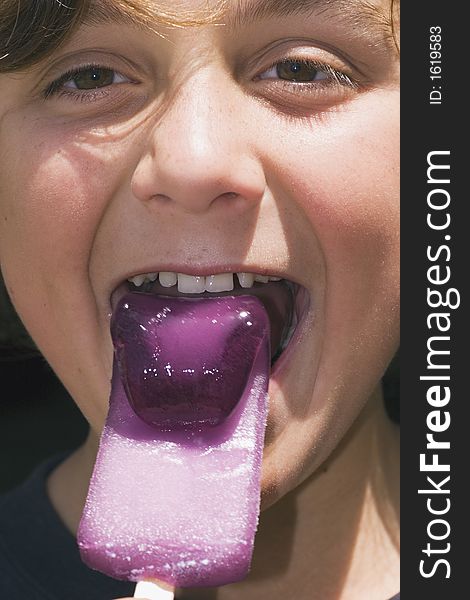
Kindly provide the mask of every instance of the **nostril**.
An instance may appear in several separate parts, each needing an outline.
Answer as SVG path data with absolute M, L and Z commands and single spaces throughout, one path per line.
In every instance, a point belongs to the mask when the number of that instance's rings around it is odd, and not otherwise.
M 150 198 L 150 200 L 158 200 L 162 201 L 166 203 L 172 201 L 170 197 L 167 195 L 158 193 L 153 195 Z
M 231 192 L 224 192 L 216 195 L 210 204 L 211 205 L 224 210 L 229 209 L 233 212 L 238 213 L 242 212 L 251 207 L 255 206 L 258 202 L 251 202 L 252 199 L 240 193 L 229 191 Z
M 232 207 L 232 210 L 237 208 L 240 201 L 243 205 L 243 199 L 240 194 L 234 192 L 216 193 L 211 197 L 200 193 L 194 187 L 192 191 L 187 193 L 183 196 L 182 194 L 173 196 L 161 193 L 154 194 L 149 198 L 150 204 L 156 202 L 161 206 L 172 204 L 178 204 L 186 211 L 193 213 L 205 213 L 211 206 L 220 202 L 220 206 Z
M 240 194 L 235 192 L 223 192 L 217 195 L 216 194 L 211 204 L 219 204 L 219 202 L 224 206 L 227 204 L 233 207 L 237 205 L 241 198 Z

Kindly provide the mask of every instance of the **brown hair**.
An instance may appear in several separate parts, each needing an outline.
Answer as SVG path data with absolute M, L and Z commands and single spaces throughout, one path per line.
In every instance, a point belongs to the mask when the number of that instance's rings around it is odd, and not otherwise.
M 67 6 L 62 2 L 47 0 L 36 0 L 28 2 L 21 2 L 17 0 L 2 0 L 0 8 L 0 72 L 7 72 L 24 68 L 40 60 L 58 46 L 81 18 L 88 7 L 88 0 L 67 0 Z
M 151 23 L 176 27 L 201 25 L 215 22 L 222 13 L 226 0 L 219 0 L 211 10 L 203 9 L 194 11 L 177 9 L 171 10 L 161 8 L 155 0 L 32 0 L 25 2 L 19 0 L 0 0 L 0 73 L 4 73 L 27 68 L 35 64 L 59 47 L 82 22 L 101 22 L 118 15 L 122 20 L 127 20 L 135 25 L 151 28 Z

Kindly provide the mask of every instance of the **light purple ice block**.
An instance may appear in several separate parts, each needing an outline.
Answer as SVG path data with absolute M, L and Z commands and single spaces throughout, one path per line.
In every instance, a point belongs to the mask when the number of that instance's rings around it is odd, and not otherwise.
M 78 541 L 82 558 L 89 566 L 115 578 L 136 581 L 153 577 L 180 587 L 217 586 L 243 579 L 249 571 L 259 512 L 261 463 L 267 412 L 267 392 L 270 367 L 269 320 L 261 302 L 253 296 L 188 299 L 153 297 L 144 302 L 133 294 L 123 299 L 113 318 L 113 335 L 116 348 L 110 405 L 78 534 Z M 204 386 L 204 372 L 194 373 L 195 390 L 182 372 L 209 367 L 227 373 L 224 379 Z M 171 360 L 173 374 L 155 386 L 143 384 L 149 368 L 149 356 L 153 356 L 157 377 L 163 376 L 166 361 Z M 140 337 L 125 315 L 114 319 L 127 303 L 146 332 Z M 171 389 L 173 380 L 191 396 L 191 402 L 179 401 Z M 139 363 L 133 362 L 133 348 L 140 356 L 141 380 L 139 384 Z M 156 420 L 145 422 L 138 414 L 141 404 L 147 407 L 142 416 Z M 134 391 L 133 409 L 128 398 L 130 386 Z M 184 342 L 180 345 L 169 342 L 176 335 Z M 154 395 L 154 412 L 147 394 Z M 240 395 L 234 404 L 234 386 Z M 220 405 L 215 402 L 215 394 L 220 394 Z M 202 410 L 197 411 L 198 397 Z

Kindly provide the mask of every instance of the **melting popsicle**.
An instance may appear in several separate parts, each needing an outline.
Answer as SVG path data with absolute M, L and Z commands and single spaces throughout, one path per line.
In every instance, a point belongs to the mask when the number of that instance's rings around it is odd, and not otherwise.
M 270 365 L 270 337 L 269 318 L 261 302 L 254 296 L 229 296 L 214 298 L 177 298 L 131 293 L 122 298 L 114 312 L 111 325 L 115 356 L 110 405 L 78 534 L 81 558 L 91 567 L 116 578 L 137 581 L 154 578 L 179 587 L 218 586 L 243 579 L 249 571 L 259 514 L 261 461 L 267 412 L 267 393 Z

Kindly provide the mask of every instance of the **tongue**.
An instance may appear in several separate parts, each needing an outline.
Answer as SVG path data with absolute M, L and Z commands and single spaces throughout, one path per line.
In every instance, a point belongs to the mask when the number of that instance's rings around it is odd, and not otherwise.
M 261 460 L 267 411 L 267 389 L 270 369 L 269 320 L 261 302 L 252 296 L 188 299 L 129 294 L 121 300 L 113 315 L 112 324 L 115 358 L 109 413 L 103 433 L 78 536 L 82 557 L 88 565 L 116 578 L 134 580 L 156 578 L 180 587 L 217 586 L 243 579 L 249 570 L 259 513 Z
M 122 300 L 113 317 L 112 332 L 121 378 L 131 406 L 143 420 L 161 430 L 200 430 L 221 424 L 231 414 L 244 392 L 267 327 L 263 305 L 252 296 L 225 297 L 208 299 L 170 298 L 132 293 Z

